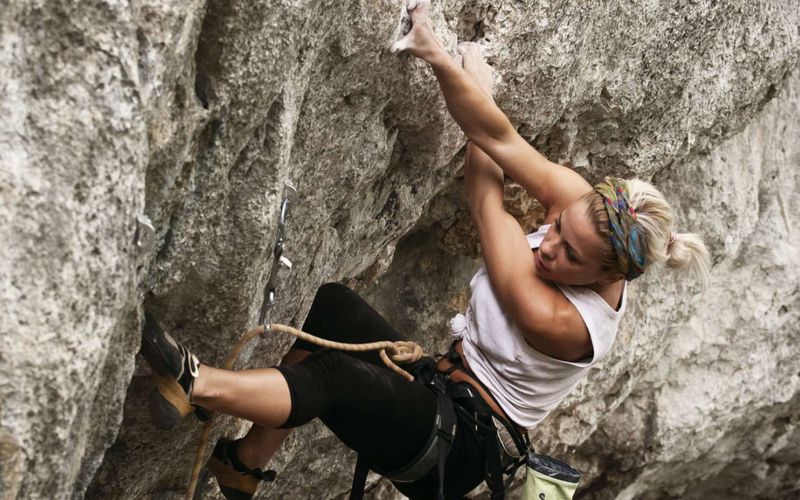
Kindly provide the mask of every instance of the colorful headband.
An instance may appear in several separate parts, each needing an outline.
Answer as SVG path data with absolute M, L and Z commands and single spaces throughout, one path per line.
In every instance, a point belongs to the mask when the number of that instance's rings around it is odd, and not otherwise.
M 611 232 L 610 238 L 617 257 L 617 262 L 627 281 L 631 281 L 643 273 L 646 263 L 645 240 L 642 228 L 637 220 L 636 213 L 630 205 L 626 183 L 622 178 L 606 177 L 605 181 L 595 185 L 594 189 L 603 197 L 606 210 L 608 215 Z

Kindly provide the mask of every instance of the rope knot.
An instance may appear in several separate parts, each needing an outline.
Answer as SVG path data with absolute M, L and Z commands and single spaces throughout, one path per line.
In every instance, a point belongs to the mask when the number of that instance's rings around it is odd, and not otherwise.
M 395 341 L 393 345 L 387 348 L 390 359 L 396 363 L 412 363 L 421 359 L 425 355 L 422 349 L 417 343 L 406 341 Z

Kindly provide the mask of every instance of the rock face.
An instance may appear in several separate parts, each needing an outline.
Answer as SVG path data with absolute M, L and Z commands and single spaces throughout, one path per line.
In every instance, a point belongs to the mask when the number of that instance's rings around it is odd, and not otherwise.
M 81 495 L 116 436 L 122 419 L 122 407 L 139 343 L 137 311 L 140 307 L 134 236 L 137 216 L 145 209 L 145 172 L 150 156 L 138 68 L 137 40 L 130 6 L 117 4 L 96 5 L 85 10 L 64 2 L 47 5 L 5 1 L 0 16 L 0 214 L 2 221 L 0 272 L 2 287 L 0 334 L 0 495 L 4 498 L 55 498 Z
M 431 351 L 447 344 L 446 319 L 466 305 L 469 278 L 481 262 L 457 181 L 465 138 L 448 115 L 432 73 L 422 62 L 386 52 L 407 23 L 400 2 L 145 2 L 6 4 L 0 12 L 0 213 L 3 217 L 0 377 L 0 495 L 4 498 L 170 498 L 182 492 L 188 480 L 200 425 L 188 419 L 175 433 L 155 431 L 146 415 L 147 369 L 136 357 L 144 308 L 209 364 L 220 364 L 241 332 L 254 325 L 261 307 L 284 182 L 290 178 L 300 191 L 290 210 L 285 251 L 295 266 L 279 273 L 278 301 L 268 319 L 300 326 L 319 283 L 344 281 L 362 293 L 396 325 Z M 432 23 L 453 54 L 456 40 L 478 40 L 500 76 L 496 100 L 526 138 L 553 160 L 573 167 L 593 182 L 606 175 L 637 176 L 654 181 L 674 204 L 682 228 L 706 235 L 715 260 L 711 284 L 705 292 L 677 276 L 654 272 L 632 283 L 628 308 L 613 356 L 534 431 L 537 443 L 585 470 L 585 498 L 744 497 L 783 498 L 797 493 L 800 432 L 798 353 L 798 119 L 800 14 L 789 2 L 666 2 L 650 5 L 606 5 L 572 0 L 544 3 L 460 1 L 434 4 Z M 296 431 L 274 463 L 280 478 L 264 495 L 285 498 L 328 498 L 347 493 L 353 458 L 321 424 Z M 291 341 L 275 337 L 248 346 L 237 367 L 275 364 Z M 530 231 L 542 215 L 517 187 L 510 185 L 511 207 Z M 245 431 L 245 423 L 222 418 L 211 438 Z M 149 238 L 136 218 L 150 217 L 156 232 Z
M 708 289 L 696 295 L 679 279 L 650 276 L 636 291 L 636 313 L 629 317 L 617 358 L 609 361 L 610 374 L 595 378 L 607 386 L 600 405 L 597 398 L 584 399 L 585 405 L 606 416 L 576 453 L 586 469 L 597 473 L 595 498 L 631 499 L 636 498 L 794 498 L 800 491 L 800 481 L 796 474 L 800 460 L 800 366 L 797 362 L 800 318 L 800 281 L 794 271 L 800 261 L 800 235 L 797 230 L 800 213 L 800 144 L 800 72 L 795 70 L 786 87 L 746 129 L 707 154 L 659 173 L 654 180 L 667 193 L 681 220 L 705 236 L 716 261 Z M 553 419 L 540 435 L 547 436 L 582 414 L 576 406 Z M 573 433 L 576 439 L 588 429 Z

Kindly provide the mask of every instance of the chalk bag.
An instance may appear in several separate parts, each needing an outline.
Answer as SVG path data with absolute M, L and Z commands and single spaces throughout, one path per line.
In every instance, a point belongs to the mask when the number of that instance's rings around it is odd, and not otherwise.
M 580 478 L 580 474 L 576 469 L 565 463 L 548 456 L 529 452 L 526 465 L 526 478 L 522 496 L 522 500 L 572 500 Z

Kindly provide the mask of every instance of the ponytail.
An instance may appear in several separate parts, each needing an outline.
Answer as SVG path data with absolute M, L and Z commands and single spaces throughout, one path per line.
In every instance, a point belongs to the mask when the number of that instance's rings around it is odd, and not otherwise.
M 694 233 L 675 233 L 672 242 L 668 242 L 666 252 L 668 259 L 664 262 L 666 267 L 670 269 L 683 271 L 685 270 L 690 271 L 694 278 L 705 287 L 707 283 L 710 272 L 710 255 L 701 237 Z

